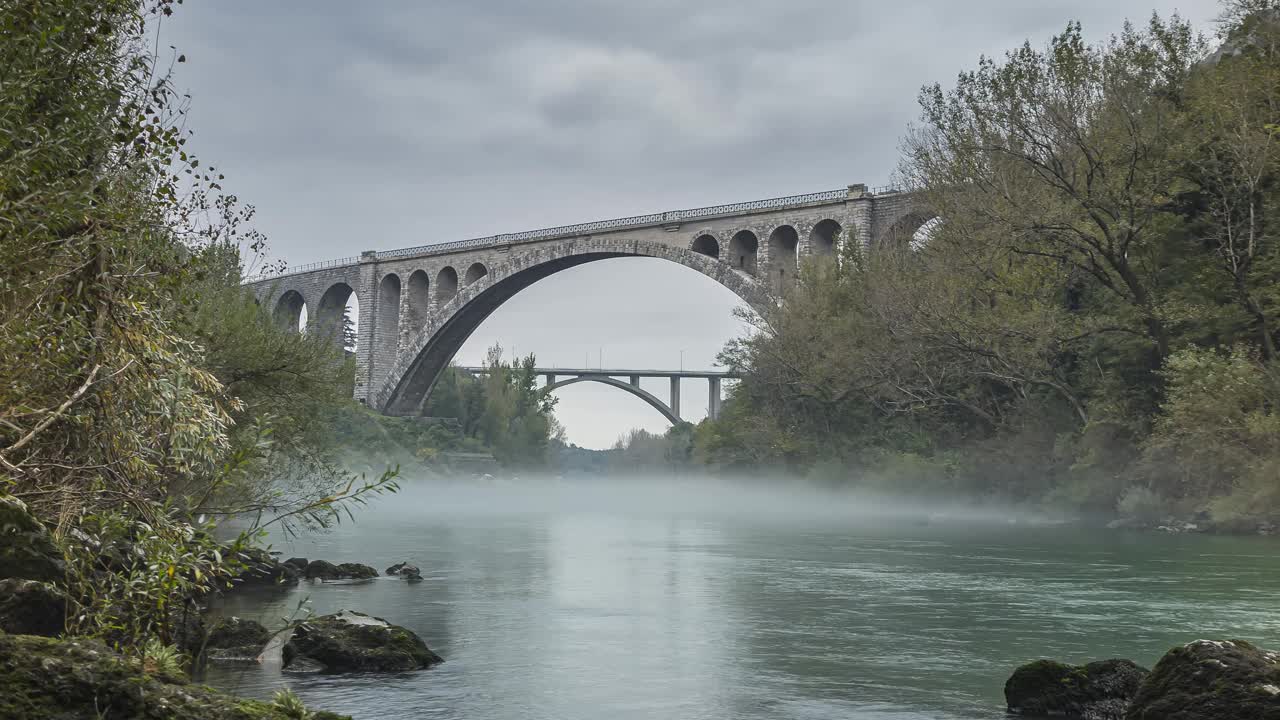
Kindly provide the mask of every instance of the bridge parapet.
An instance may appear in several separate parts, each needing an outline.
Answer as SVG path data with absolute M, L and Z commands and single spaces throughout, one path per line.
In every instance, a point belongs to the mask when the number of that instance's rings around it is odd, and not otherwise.
M 399 258 L 452 253 L 459 251 L 490 248 L 525 242 L 576 236 L 598 232 L 622 229 L 666 225 L 674 222 L 732 216 L 783 209 L 791 209 L 904 193 L 901 189 L 891 186 L 882 186 L 869 189 L 864 184 L 854 184 L 842 189 L 698 208 L 668 211 L 561 226 L 381 251 L 368 251 L 373 259 L 381 261 Z M 279 271 L 268 271 L 248 278 L 244 281 L 249 284 L 285 276 L 356 264 L 361 261 L 362 257 L 347 257 L 289 267 Z

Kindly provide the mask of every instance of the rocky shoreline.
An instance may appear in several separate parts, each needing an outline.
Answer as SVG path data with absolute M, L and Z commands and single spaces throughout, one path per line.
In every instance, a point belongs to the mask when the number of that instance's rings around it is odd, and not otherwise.
M 1038 660 L 1017 668 L 1004 687 L 1006 702 L 1010 714 L 1039 718 L 1054 717 L 1066 720 L 1280 720 L 1280 653 L 1264 650 L 1241 640 L 1199 640 L 1174 648 L 1164 655 L 1151 671 L 1128 660 L 1113 659 L 1076 666 L 1050 660 Z
M 1150 531 L 1172 534 L 1252 535 L 1269 536 L 1280 534 L 1280 525 L 1270 521 L 1249 521 L 1217 522 L 1206 516 L 1183 519 L 1172 517 L 1155 520 L 1124 517 L 1112 520 L 1105 526 L 1111 530 Z
M 174 649 L 140 649 L 137 657 L 121 655 L 101 642 L 81 637 L 62 637 L 67 606 L 65 567 L 61 553 L 47 529 L 16 499 L 0 496 L 0 689 L 0 717 L 34 720 L 61 720 L 72 717 L 171 718 L 175 720 L 282 720 L 297 717 L 296 697 L 271 703 L 247 700 L 192 684 L 188 672 L 205 662 L 259 664 L 268 648 L 279 648 L 285 670 L 292 672 L 346 673 L 401 672 L 425 669 L 443 661 L 415 633 L 388 621 L 351 610 L 302 620 L 273 633 L 257 621 L 231 617 L 212 620 L 202 612 L 202 598 L 189 598 L 182 608 Z M 239 551 L 243 567 L 229 590 L 295 587 L 300 581 L 361 583 L 374 581 L 381 574 L 369 565 L 294 558 L 282 563 L 267 550 L 252 548 Z M 421 581 L 421 572 L 414 564 L 404 561 L 387 568 L 386 574 L 411 582 Z M 313 720 L 341 720 L 344 716 L 306 710 Z

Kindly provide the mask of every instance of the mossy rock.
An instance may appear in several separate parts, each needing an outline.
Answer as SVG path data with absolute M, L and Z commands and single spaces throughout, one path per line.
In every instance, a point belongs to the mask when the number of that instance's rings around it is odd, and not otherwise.
M 239 698 L 204 687 L 182 682 L 168 682 L 142 672 L 137 666 L 99 643 L 86 640 L 57 640 L 40 637 L 0 633 L 0 718 L 21 718 L 25 720 L 75 720 L 99 718 L 129 718 L 135 720 L 290 720 L 290 716 L 271 704 Z M 312 712 L 313 720 L 351 720 L 345 716 L 323 712 Z
M 245 548 L 238 552 L 245 565 L 236 580 L 238 587 L 287 587 L 297 585 L 299 578 L 299 573 L 294 567 L 281 563 L 267 551 L 260 548 Z
M 1032 716 L 1059 716 L 1081 720 L 1122 720 L 1127 706 L 1148 671 L 1128 660 L 1112 659 L 1079 666 L 1048 660 L 1039 660 L 1019 667 L 1007 681 L 1005 687 L 1006 702 L 1010 713 Z
M 339 577 L 339 572 L 337 566 L 325 560 L 313 560 L 308 563 L 303 572 L 304 577 L 309 580 L 316 579 L 335 579 Z
M 207 658 L 212 661 L 227 662 L 254 662 L 271 638 L 271 633 L 261 624 L 255 621 L 234 617 L 227 617 L 217 621 L 209 635 L 205 644 Z
M 337 565 L 324 560 L 312 560 L 306 567 L 302 574 L 308 579 L 336 580 L 341 579 L 369 579 L 379 577 L 377 570 L 367 565 L 356 563 L 342 563 Z
M 375 568 L 361 563 L 341 563 L 336 567 L 342 578 L 363 579 L 376 578 L 380 575 Z
M 1171 650 L 1159 661 L 1149 677 L 1143 682 L 1126 715 L 1128 720 L 1280 720 L 1280 653 L 1266 651 L 1240 640 L 1224 641 L 1199 640 Z
M 326 672 L 397 672 L 423 669 L 443 661 L 416 634 L 404 628 L 365 614 L 345 610 L 335 614 L 314 618 L 298 626 L 283 648 L 282 657 L 286 668 L 302 659 L 317 664 Z
M 23 502 L 11 496 L 0 495 L 0 578 L 17 578 L 53 582 L 64 582 L 66 569 L 61 552 L 44 526 L 30 513 Z
M 60 635 L 64 630 L 67 599 L 63 591 L 51 584 L 34 580 L 7 578 L 0 581 L 0 631 L 16 634 L 42 635 L 50 637 Z

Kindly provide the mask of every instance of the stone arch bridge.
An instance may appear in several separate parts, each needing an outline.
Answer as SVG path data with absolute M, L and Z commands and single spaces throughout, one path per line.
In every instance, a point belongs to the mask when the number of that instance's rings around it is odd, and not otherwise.
M 322 332 L 341 342 L 342 315 L 353 293 L 359 303 L 355 398 L 389 415 L 419 415 L 430 388 L 468 338 L 490 314 L 529 285 L 569 268 L 594 261 L 622 257 L 654 257 L 684 265 L 715 280 L 757 310 L 779 297 L 804 258 L 831 254 L 847 241 L 873 248 L 890 238 L 907 237 L 931 218 L 911 194 L 891 189 L 868 190 L 864 184 L 838 190 L 689 210 L 674 211 L 386 251 L 365 251 L 359 256 L 295 267 L 278 274 L 248 278 L 246 284 L 282 325 L 297 328 L 304 307 L 310 332 Z

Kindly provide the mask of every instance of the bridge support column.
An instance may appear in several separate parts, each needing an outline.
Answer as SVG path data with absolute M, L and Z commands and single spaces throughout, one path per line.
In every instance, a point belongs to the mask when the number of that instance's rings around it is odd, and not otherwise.
M 377 343 L 376 324 L 377 267 L 376 262 L 376 252 L 366 251 L 361 253 L 360 260 L 358 285 L 352 289 L 359 303 L 358 311 L 355 384 L 353 393 L 356 400 L 367 404 L 375 372 L 374 350 Z M 342 336 L 339 324 L 339 338 Z
M 670 407 L 673 415 L 677 417 L 681 417 L 680 408 L 680 376 L 672 376 L 670 379 Z
M 554 385 L 556 383 L 557 375 L 549 373 L 545 375 L 545 383 L 547 387 Z
M 721 396 L 721 379 L 718 377 L 708 378 L 708 417 L 713 420 L 717 420 L 720 414 Z
M 640 375 L 630 375 L 629 380 L 630 384 L 635 387 L 640 387 Z

